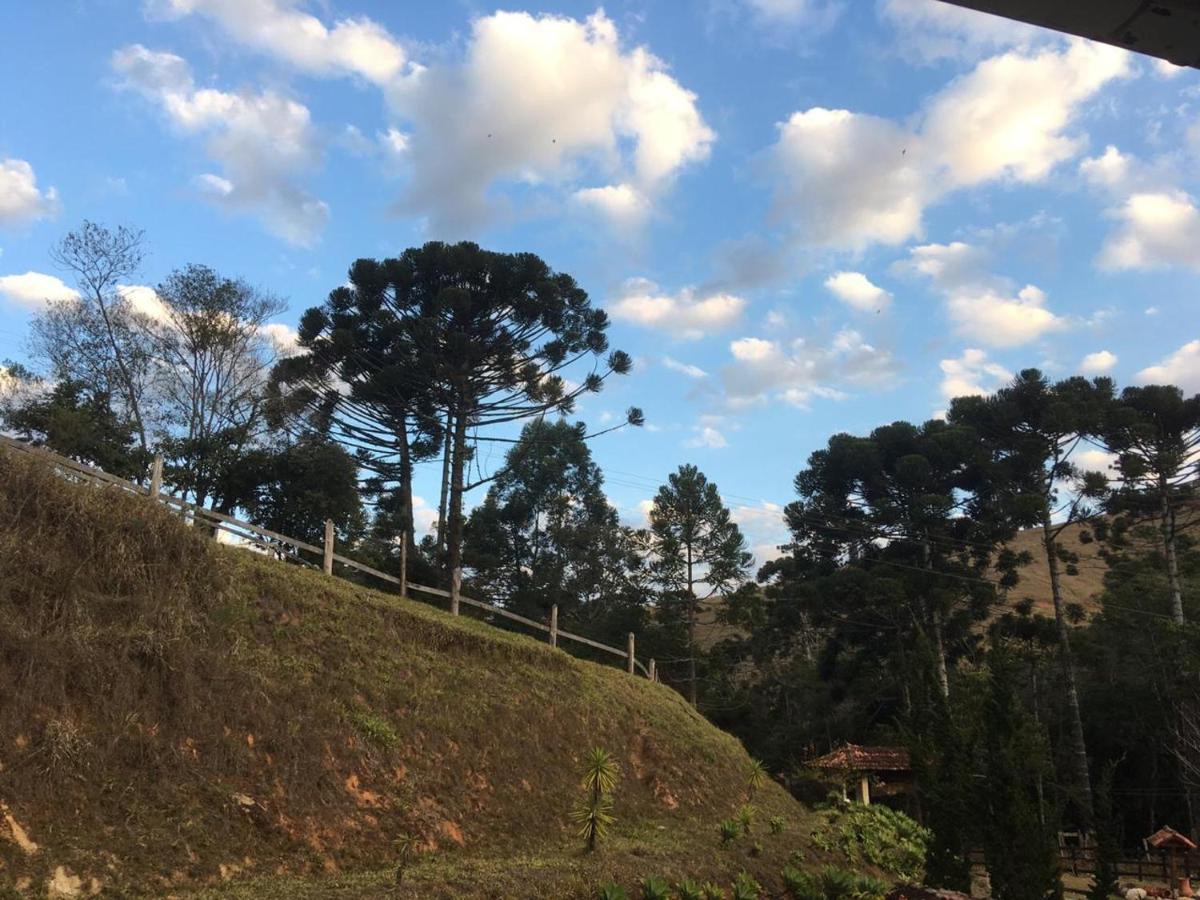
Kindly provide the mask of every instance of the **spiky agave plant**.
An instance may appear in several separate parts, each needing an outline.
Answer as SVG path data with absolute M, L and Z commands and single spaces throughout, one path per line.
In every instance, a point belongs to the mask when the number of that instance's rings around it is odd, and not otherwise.
M 733 885 L 732 900 L 759 900 L 761 892 L 761 887 L 756 880 L 747 873 L 743 871 L 737 877 Z
M 768 777 L 767 771 L 763 763 L 757 759 L 751 759 L 746 775 L 746 783 L 749 794 L 752 798 L 758 790 L 765 785 Z
M 686 879 L 675 884 L 675 894 L 676 900 L 705 900 L 701 886 L 696 882 L 690 879 Z
M 594 851 L 598 841 L 606 837 L 614 818 L 611 813 L 613 805 L 611 795 L 619 776 L 619 767 L 610 753 L 602 748 L 593 748 L 587 755 L 581 784 L 587 795 L 574 812 L 573 819 L 580 829 L 579 834 L 584 839 L 589 852 Z
M 752 804 L 743 804 L 737 811 L 735 818 L 744 834 L 750 835 L 754 821 L 758 812 L 757 808 Z

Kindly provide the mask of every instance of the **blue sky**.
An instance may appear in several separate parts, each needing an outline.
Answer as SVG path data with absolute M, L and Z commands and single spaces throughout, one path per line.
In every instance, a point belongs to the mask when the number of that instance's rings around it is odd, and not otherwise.
M 635 373 L 580 404 L 579 417 L 598 427 L 634 403 L 645 408 L 648 426 L 597 440 L 611 498 L 630 522 L 678 463 L 695 462 L 719 484 L 762 558 L 782 536 L 777 509 L 791 498 L 791 478 L 829 434 L 935 415 L 955 393 L 991 390 L 1020 368 L 1114 376 L 1121 383 L 1170 380 L 1200 392 L 1200 328 L 1195 291 L 1200 263 L 1200 78 L 1197 73 L 927 0 L 626 0 L 497 8 L 477 3 L 376 3 L 365 0 L 68 0 L 5 6 L 0 77 L 0 358 L 23 359 L 27 321 L 45 299 L 65 292 L 46 250 L 84 218 L 145 228 L 151 252 L 138 284 L 153 285 L 174 267 L 200 261 L 286 298 L 285 326 L 339 283 L 354 258 L 387 256 L 428 239 L 473 239 L 494 250 L 531 250 L 575 277 L 612 316 L 611 343 L 635 356 Z M 432 469 L 418 491 L 434 498 Z

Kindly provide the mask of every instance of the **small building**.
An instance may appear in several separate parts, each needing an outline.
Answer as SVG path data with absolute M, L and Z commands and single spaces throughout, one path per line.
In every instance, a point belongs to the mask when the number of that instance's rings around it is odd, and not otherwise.
M 1147 850 L 1153 850 L 1164 854 L 1170 887 L 1182 897 L 1192 897 L 1193 893 L 1189 880 L 1186 876 L 1180 877 L 1178 873 L 1179 857 L 1197 849 L 1197 844 L 1189 838 L 1168 826 L 1164 826 L 1144 840 Z
M 905 786 L 910 782 L 912 773 L 910 754 L 906 748 L 890 746 L 865 746 L 846 744 L 834 751 L 809 762 L 809 766 L 836 775 L 842 780 L 843 796 L 846 800 L 846 784 L 856 779 L 858 783 L 858 800 L 865 805 L 871 805 L 871 791 L 870 780 L 873 776 L 894 787 Z

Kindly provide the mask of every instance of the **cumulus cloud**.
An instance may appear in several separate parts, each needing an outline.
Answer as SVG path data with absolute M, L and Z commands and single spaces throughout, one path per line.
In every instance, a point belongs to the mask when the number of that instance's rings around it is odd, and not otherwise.
M 677 338 L 694 339 L 728 328 L 740 319 L 747 302 L 739 296 L 724 293 L 698 294 L 690 287 L 673 294 L 662 292 L 654 282 L 639 278 L 626 281 L 620 298 L 607 307 L 614 318 L 666 332 Z
M 1111 371 L 1118 361 L 1118 357 L 1109 350 L 1100 350 L 1086 355 L 1080 363 L 1079 370 L 1081 374 L 1091 376 L 1102 375 Z
M 1133 193 L 1110 214 L 1119 223 L 1116 231 L 1106 240 L 1099 257 L 1100 267 L 1108 269 L 1140 269 L 1167 266 L 1184 266 L 1200 269 L 1200 210 L 1191 196 L 1181 191 Z
M 935 0 L 880 0 L 878 5 L 880 16 L 898 31 L 900 49 L 907 56 L 922 62 L 934 62 L 947 59 L 976 59 L 983 55 L 1018 47 L 1027 47 L 1047 40 L 1046 30 L 998 16 L 982 14 L 974 10 Z
M 830 276 L 824 283 L 826 288 L 844 303 L 862 312 L 880 312 L 886 310 L 890 305 L 892 297 L 889 292 L 875 285 L 863 273 L 843 271 Z
M 58 193 L 54 187 L 49 187 L 44 190 L 39 189 L 35 172 L 31 164 L 21 158 L 0 159 L 0 227 L 21 227 L 41 219 L 53 218 L 59 211 Z
M 169 320 L 170 314 L 167 307 L 154 288 L 144 285 L 119 285 L 116 290 L 120 296 L 134 312 L 158 322 L 165 322 Z
M 804 26 L 807 34 L 818 32 L 827 28 L 835 22 L 841 11 L 841 4 L 816 0 L 743 0 L 745 7 L 764 24 L 770 26 Z
M 940 367 L 942 374 L 940 389 L 943 397 L 947 400 L 962 396 L 985 395 L 991 393 L 1012 379 L 1012 374 L 1002 366 L 988 359 L 987 354 L 983 349 L 968 348 L 957 358 L 941 360 Z
M 298 176 L 316 166 L 320 155 L 308 108 L 273 91 L 234 93 L 196 86 L 186 60 L 173 54 L 151 50 L 141 45 L 131 45 L 115 52 L 111 62 L 124 87 L 138 93 L 158 105 L 174 127 L 183 134 L 205 136 L 208 155 L 222 168 L 222 173 L 199 173 L 194 182 L 201 193 L 217 206 L 235 212 L 249 212 L 259 217 L 269 231 L 291 243 L 306 247 L 316 240 L 329 218 L 329 207 L 297 184 Z
M 948 244 L 929 244 L 911 248 L 909 259 L 896 264 L 896 271 L 917 273 L 929 278 L 935 290 L 943 294 L 947 313 L 959 335 L 990 346 L 1011 347 L 1028 343 L 1050 333 L 1068 328 L 1071 321 L 1054 313 L 1046 307 L 1047 296 L 1040 288 L 1029 284 L 1016 291 L 1008 280 L 987 272 L 985 266 L 986 254 L 964 241 Z
M 898 244 L 922 234 L 924 210 L 953 190 L 997 181 L 1038 182 L 1084 147 L 1084 136 L 1071 131 L 1084 105 L 1106 84 L 1131 72 L 1130 55 L 1123 50 L 1073 39 L 1060 48 L 1023 52 L 1013 50 L 985 60 L 933 96 L 911 125 L 848 110 L 816 108 L 794 113 L 778 126 L 779 137 L 767 155 L 766 170 L 774 185 L 773 218 L 788 223 L 805 242 L 836 248 L 859 249 L 871 243 Z
M 306 73 L 326 77 L 354 77 L 379 88 L 388 102 L 395 134 L 403 136 L 407 189 L 396 209 L 426 218 L 431 231 L 455 236 L 478 229 L 499 212 L 515 190 L 539 189 L 623 226 L 644 215 L 684 166 L 705 159 L 715 136 L 699 112 L 697 100 L 645 46 L 623 47 L 614 23 L 601 10 L 586 19 L 503 11 L 474 19 L 461 57 L 446 54 L 424 65 L 410 57 L 405 41 L 368 17 L 344 18 L 331 23 L 297 9 L 294 0 L 152 0 L 152 12 L 171 19 L 200 14 L 218 23 L 230 36 Z
M 394 112 L 411 123 L 411 189 L 399 208 L 429 217 L 433 231 L 457 233 L 477 227 L 495 212 L 492 191 L 501 182 L 547 187 L 571 185 L 568 196 L 623 223 L 665 189 L 684 166 L 707 158 L 714 135 L 698 109 L 696 96 L 671 76 L 665 64 L 644 47 L 623 48 L 615 24 L 600 11 L 583 21 L 553 15 L 535 16 L 521 12 L 500 12 L 474 20 L 463 61 L 429 66 L 392 94 Z
M 161 18 L 179 18 L 195 13 L 210 18 L 235 40 L 275 56 L 306 72 L 316 75 L 354 75 L 381 86 L 390 85 L 406 71 L 408 59 L 402 44 L 383 27 L 366 17 L 345 18 L 328 27 L 316 17 L 297 9 L 295 0 L 150 0 L 147 6 L 150 13 Z
M 1068 328 L 1068 320 L 1045 308 L 1046 294 L 1034 285 L 1026 285 L 1013 296 L 1003 295 L 988 291 L 980 293 L 958 293 L 947 297 L 947 311 L 959 335 L 996 347 L 1012 347 L 1028 343 L 1052 332 Z
M 669 356 L 664 356 L 662 359 L 663 366 L 668 369 L 684 375 L 689 378 L 698 380 L 706 378 L 708 373 L 703 369 L 693 364 L 684 363 Z
M 1186 393 L 1200 392 L 1200 340 L 1192 340 L 1154 366 L 1147 367 L 1136 374 L 1135 381 L 1141 384 L 1173 384 L 1178 386 Z
M 67 285 L 60 279 L 52 275 L 31 271 L 25 273 L 0 276 L 0 295 L 13 304 L 26 309 L 39 310 L 49 302 L 74 299 L 78 297 L 77 291 Z
M 779 546 L 788 542 L 790 537 L 787 529 L 781 505 L 767 501 L 762 501 L 757 504 L 730 504 L 730 517 L 739 527 L 745 535 L 756 561 L 760 564 L 780 556 Z
M 267 341 L 276 355 L 281 358 L 295 355 L 300 352 L 298 331 L 294 327 L 281 323 L 267 323 L 260 327 L 261 334 Z
M 701 424 L 693 427 L 694 436 L 684 441 L 684 446 L 690 448 L 722 449 L 728 446 L 728 442 L 724 435 L 715 426 Z
M 744 406 L 776 400 L 807 409 L 813 398 L 844 399 L 846 387 L 885 388 L 895 384 L 901 365 L 890 352 L 867 343 L 858 332 L 847 329 L 837 333 L 826 346 L 799 338 L 786 342 L 754 337 L 739 338 L 730 343 L 732 362 L 721 370 L 721 378 L 727 399 L 733 406 Z

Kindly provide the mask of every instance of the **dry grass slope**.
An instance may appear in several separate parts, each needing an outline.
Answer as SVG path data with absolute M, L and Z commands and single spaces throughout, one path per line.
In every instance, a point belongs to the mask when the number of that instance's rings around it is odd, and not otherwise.
M 715 823 L 743 801 L 747 756 L 736 740 L 709 725 L 670 690 L 488 626 L 216 544 L 157 506 L 119 491 L 65 483 L 37 462 L 0 453 L 0 894 L 43 895 L 56 869 L 118 895 L 182 893 L 216 882 L 211 896 L 379 896 L 390 879 L 397 838 L 410 834 L 424 850 L 401 896 L 571 897 L 610 874 L 731 875 L 744 866 L 769 880 L 803 842 L 805 812 L 772 783 L 756 798 L 763 817 L 782 814 L 791 824 L 783 837 L 762 836 L 762 856 L 716 853 Z M 593 744 L 612 749 L 624 770 L 617 796 L 618 831 L 605 854 L 581 859 L 569 820 L 582 753 Z

